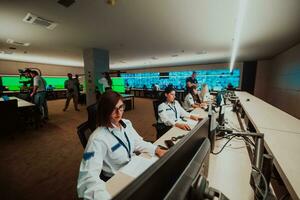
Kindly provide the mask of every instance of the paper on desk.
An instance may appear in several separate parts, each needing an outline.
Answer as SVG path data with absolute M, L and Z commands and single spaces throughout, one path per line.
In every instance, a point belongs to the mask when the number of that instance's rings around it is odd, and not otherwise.
M 128 175 L 136 178 L 137 177 L 142 174 L 145 170 L 149 168 L 154 162 L 158 160 L 158 158 L 156 157 L 147 158 L 140 156 L 134 156 L 128 164 L 121 169 L 121 173 L 122 172 Z
M 192 128 L 196 126 L 199 121 L 194 120 L 190 119 L 187 119 L 187 122 L 184 123 L 186 123 Z

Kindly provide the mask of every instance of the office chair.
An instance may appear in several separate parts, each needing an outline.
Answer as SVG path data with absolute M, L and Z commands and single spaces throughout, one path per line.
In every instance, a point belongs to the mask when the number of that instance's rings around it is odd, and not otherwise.
M 0 128 L 1 132 L 14 132 L 18 126 L 19 122 L 18 117 L 18 111 L 17 113 L 18 108 L 18 104 L 16 99 L 12 99 L 14 100 L 2 101 L 0 101 L 0 112 L 1 110 L 0 119 Z
M 158 117 L 159 119 L 158 112 L 158 107 L 161 102 L 162 101 L 156 100 L 154 100 L 153 103 L 153 107 L 156 120 L 156 121 L 157 122 L 152 125 L 156 128 L 157 134 L 157 139 L 161 137 L 164 134 L 170 129 L 173 127 L 171 126 L 167 126 L 163 123 L 158 123 Z
M 84 149 L 86 147 L 89 137 L 92 133 L 92 132 L 89 127 L 88 121 L 87 121 L 83 123 L 77 127 L 77 133 L 81 143 Z
M 92 132 L 96 129 L 97 125 L 97 115 L 98 105 L 99 104 L 95 103 L 87 107 L 88 117 L 88 125 L 90 129 Z

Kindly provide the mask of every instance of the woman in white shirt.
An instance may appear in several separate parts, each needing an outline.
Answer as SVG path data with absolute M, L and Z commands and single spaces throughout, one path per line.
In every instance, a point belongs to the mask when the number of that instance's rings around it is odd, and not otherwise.
M 125 109 L 125 105 L 121 95 L 115 92 L 109 91 L 104 93 L 99 102 L 98 111 L 98 120 L 99 126 L 90 137 L 84 152 L 82 161 L 81 162 L 77 186 L 78 194 L 80 198 L 89 199 L 109 199 L 111 198 L 105 187 L 105 183 L 104 182 L 114 175 L 120 168 L 124 166 L 130 161 L 132 156 L 134 156 L 134 152 L 146 152 L 153 156 L 156 155 L 160 157 L 166 152 L 150 142 L 145 142 L 134 129 L 130 121 L 122 118 Z
M 201 102 L 208 103 L 211 99 L 210 100 L 210 95 L 208 87 L 208 85 L 204 83 L 203 85 L 202 83 L 201 93 L 200 91 L 199 97 Z
M 181 106 L 178 101 L 175 100 L 175 89 L 172 87 L 167 87 L 165 90 L 164 94 L 164 98 L 162 102 L 158 107 L 158 114 L 159 118 L 158 119 L 158 123 L 162 123 L 166 126 L 175 126 L 181 129 L 186 130 L 191 130 L 190 126 L 179 119 L 183 118 L 181 117 L 186 117 L 196 121 L 202 119 L 198 116 L 194 115 L 192 115 L 184 110 Z
M 196 86 L 191 86 L 189 91 L 184 100 L 183 106 L 185 110 L 189 112 L 190 111 L 191 111 L 196 108 L 203 108 L 207 105 L 204 103 L 199 103 L 195 101 L 195 98 L 197 95 L 198 94 Z

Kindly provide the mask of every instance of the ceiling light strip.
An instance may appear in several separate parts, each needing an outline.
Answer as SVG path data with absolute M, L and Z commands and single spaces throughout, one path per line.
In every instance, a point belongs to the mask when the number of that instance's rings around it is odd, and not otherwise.
M 238 12 L 237 19 L 234 36 L 233 41 L 233 46 L 231 58 L 230 65 L 230 72 L 232 72 L 236 58 L 239 45 L 241 31 L 242 29 L 243 21 L 246 11 L 247 0 L 239 0 L 239 8 Z

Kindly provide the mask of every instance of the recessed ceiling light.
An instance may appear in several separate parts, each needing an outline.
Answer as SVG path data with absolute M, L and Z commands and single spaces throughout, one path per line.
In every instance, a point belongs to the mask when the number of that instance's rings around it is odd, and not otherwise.
M 122 63 L 126 63 L 126 61 L 122 60 L 123 61 L 119 61 Z
M 7 39 L 6 43 L 7 42 L 9 44 L 11 44 L 17 46 L 29 46 L 30 44 L 31 43 L 26 43 L 15 41 L 12 39 Z
M 206 54 L 207 54 L 207 51 L 203 50 L 204 51 L 196 52 L 197 55 Z

